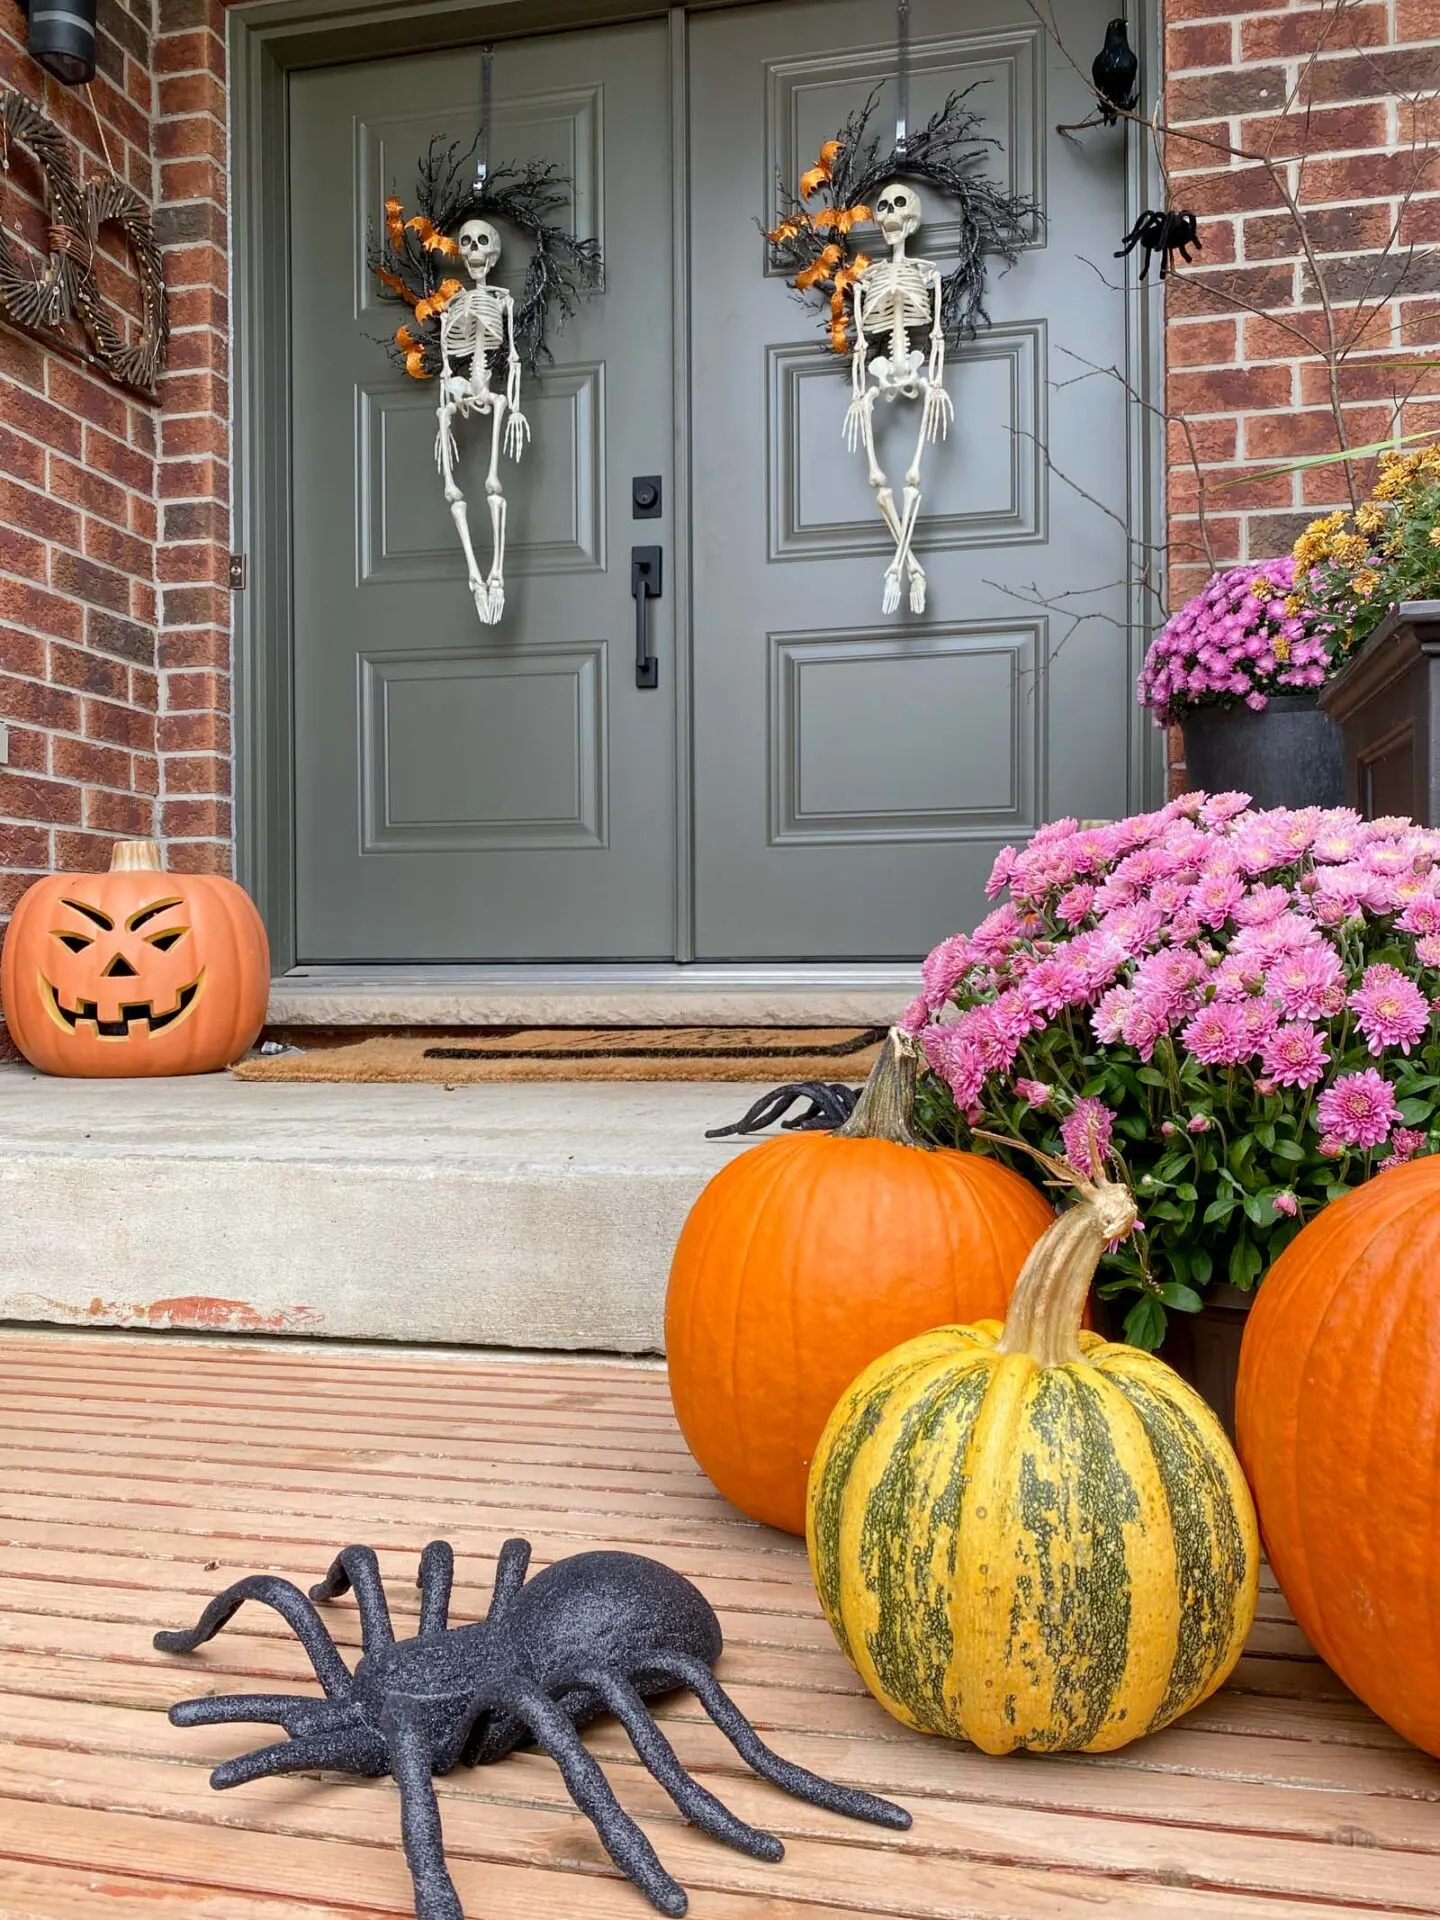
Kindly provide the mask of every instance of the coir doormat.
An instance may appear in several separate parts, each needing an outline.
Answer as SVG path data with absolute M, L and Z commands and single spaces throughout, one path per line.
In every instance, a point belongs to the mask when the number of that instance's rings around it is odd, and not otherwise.
M 466 1083 L 564 1081 L 690 1081 L 779 1082 L 813 1080 L 861 1082 L 867 1077 L 885 1034 L 884 1028 L 694 1028 L 555 1028 L 474 1030 L 461 1034 L 385 1034 L 244 1060 L 230 1070 L 238 1080 L 254 1082 Z

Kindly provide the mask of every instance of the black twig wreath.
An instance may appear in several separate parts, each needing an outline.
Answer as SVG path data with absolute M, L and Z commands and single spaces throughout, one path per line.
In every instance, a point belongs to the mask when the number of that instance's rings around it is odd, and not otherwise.
M 480 143 L 478 137 L 468 150 L 434 139 L 419 166 L 416 213 L 408 218 L 397 196 L 385 200 L 385 236 L 369 246 L 369 266 L 389 293 L 412 308 L 412 319 L 400 325 L 387 346 L 393 360 L 415 379 L 428 379 L 440 373 L 440 314 L 466 283 L 447 269 L 459 259 L 454 233 L 468 219 L 500 221 L 520 230 L 535 246 L 522 286 L 514 295 L 515 342 L 523 365 L 532 375 L 551 357 L 550 336 L 603 282 L 603 261 L 598 241 L 574 238 L 554 218 L 567 203 L 571 181 L 556 164 L 539 160 L 491 166 L 477 186 L 472 161 Z
M 989 321 L 984 302 L 987 254 L 1013 266 L 1041 211 L 1027 196 L 1008 193 L 978 170 L 999 141 L 981 132 L 983 121 L 965 102 L 975 87 L 989 82 L 978 81 L 953 93 L 923 127 L 886 151 L 869 127 L 881 94 L 878 86 L 832 141 L 825 142 L 816 165 L 802 176 L 797 195 L 780 182 L 781 220 L 767 232 L 772 262 L 802 296 L 817 292 L 828 302 L 830 343 L 842 355 L 851 348 L 850 289 L 871 260 L 855 246 L 851 230 L 872 223 L 871 201 L 888 180 L 907 180 L 929 185 L 953 205 L 959 229 L 958 259 L 942 280 L 941 321 L 948 346 L 957 347 Z M 813 210 L 807 203 L 820 195 L 823 203 Z

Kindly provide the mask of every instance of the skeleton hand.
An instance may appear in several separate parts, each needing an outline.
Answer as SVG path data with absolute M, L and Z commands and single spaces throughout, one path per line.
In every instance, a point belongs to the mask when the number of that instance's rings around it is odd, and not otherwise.
M 872 397 L 868 391 L 857 394 L 846 413 L 843 430 L 846 447 L 852 453 L 856 452 L 862 443 L 865 416 L 870 409 Z
M 530 436 L 530 430 L 525 416 L 517 409 L 509 413 L 506 423 L 504 437 L 505 450 L 509 457 L 518 462 Z
M 925 439 L 930 442 L 945 438 L 954 417 L 953 402 L 943 386 L 937 382 L 930 382 L 926 385 L 922 419 L 922 429 Z

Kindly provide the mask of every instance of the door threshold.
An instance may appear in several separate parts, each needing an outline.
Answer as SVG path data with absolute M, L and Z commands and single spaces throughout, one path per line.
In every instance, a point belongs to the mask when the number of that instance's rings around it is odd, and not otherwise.
M 270 1026 L 353 1027 L 432 1026 L 818 1026 L 889 1025 L 919 989 L 919 960 L 913 962 L 761 963 L 599 963 L 471 965 L 306 965 L 272 980 L 268 1016 Z

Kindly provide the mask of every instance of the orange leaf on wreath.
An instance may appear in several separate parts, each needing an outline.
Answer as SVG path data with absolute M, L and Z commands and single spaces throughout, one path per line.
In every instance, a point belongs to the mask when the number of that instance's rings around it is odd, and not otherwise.
M 809 266 L 799 271 L 794 277 L 793 284 L 798 291 L 804 291 L 826 280 L 844 256 L 838 244 L 832 243 L 825 247 L 819 257 Z
M 810 197 L 829 177 L 829 169 L 822 165 L 811 168 L 801 175 L 799 182 L 799 194 L 802 199 Z
M 375 270 L 377 277 L 383 284 L 413 307 L 417 307 L 417 297 L 401 277 L 384 268 L 378 266 Z
M 427 378 L 424 366 L 424 347 L 418 345 L 407 351 L 405 358 L 405 370 L 410 377 L 417 379 Z

